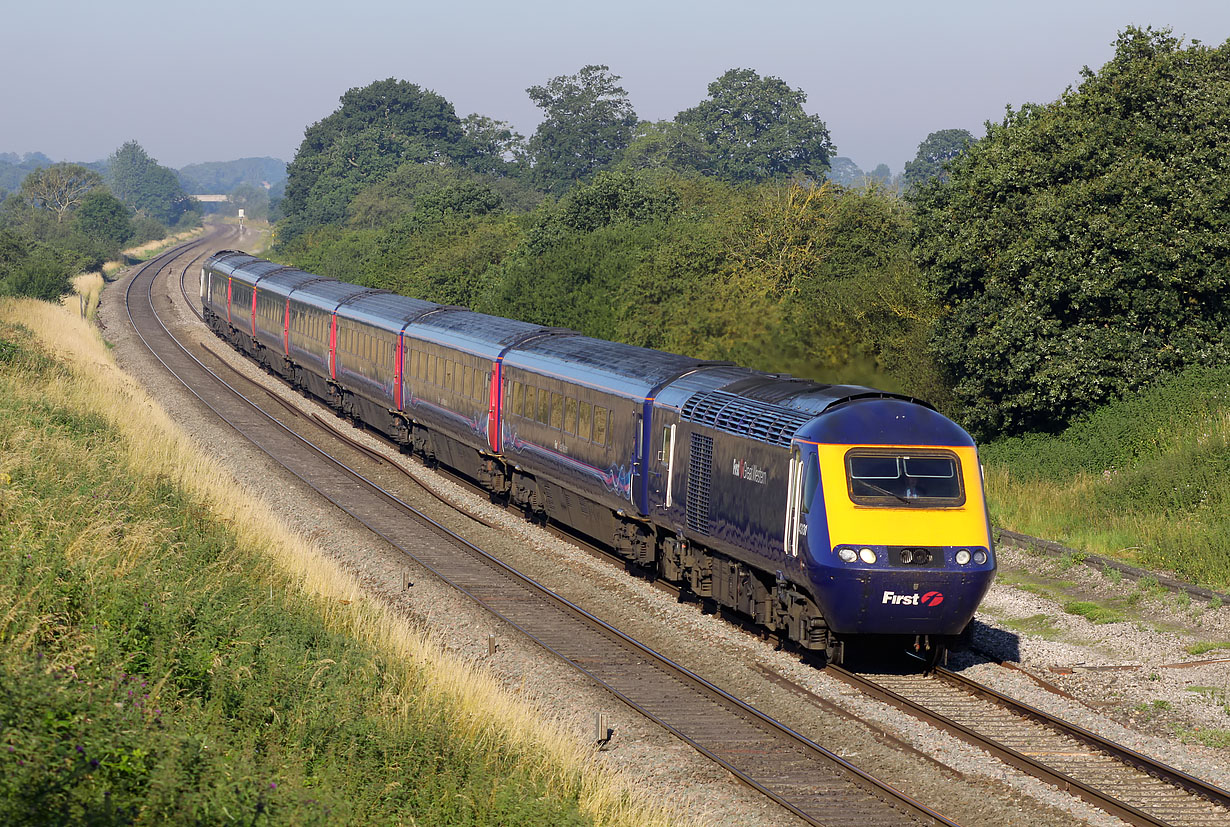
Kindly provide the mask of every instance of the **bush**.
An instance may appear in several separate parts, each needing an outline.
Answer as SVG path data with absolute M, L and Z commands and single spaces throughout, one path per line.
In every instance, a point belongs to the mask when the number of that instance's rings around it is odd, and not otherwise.
M 969 427 L 982 438 L 1038 431 L 1056 432 L 1081 414 L 1194 364 L 1223 364 L 1230 356 L 1230 216 L 1226 209 L 1230 163 L 1225 147 L 1230 127 L 1230 45 L 1185 47 L 1169 33 L 1129 28 L 1119 36 L 1114 57 L 1098 73 L 1085 69 L 1082 83 L 1052 104 L 1011 111 L 950 165 L 948 180 L 937 179 L 913 192 L 917 216 L 916 251 L 947 312 L 936 328 L 936 351 Z

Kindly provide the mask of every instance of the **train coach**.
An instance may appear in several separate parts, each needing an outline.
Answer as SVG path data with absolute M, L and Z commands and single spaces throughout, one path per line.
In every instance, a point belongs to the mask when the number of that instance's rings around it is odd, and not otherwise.
M 961 428 L 918 399 L 862 387 L 829 385 L 585 337 L 579 334 L 372 290 L 267 262 L 243 253 L 225 250 L 207 259 L 201 271 L 201 300 L 206 321 L 216 333 L 287 381 L 421 456 L 462 473 L 533 517 L 555 521 L 607 544 L 641 572 L 670 580 L 710 605 L 726 607 L 807 648 L 839 660 L 848 641 L 903 638 L 934 661 L 968 626 L 996 571 L 977 448 Z

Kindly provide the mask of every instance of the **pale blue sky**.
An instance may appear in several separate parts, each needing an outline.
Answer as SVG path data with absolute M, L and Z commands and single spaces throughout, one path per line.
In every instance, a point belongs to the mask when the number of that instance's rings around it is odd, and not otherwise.
M 807 109 L 825 119 L 839 152 L 868 170 L 882 161 L 899 173 L 929 131 L 961 127 L 981 136 L 983 121 L 1000 119 L 1006 104 L 1054 101 L 1085 64 L 1098 69 L 1111 55 L 1116 33 L 1129 24 L 1173 28 L 1177 34 L 1215 46 L 1230 38 L 1230 0 L 1035 0 L 1031 2 L 866 0 L 847 3 L 735 0 L 683 3 L 670 0 L 472 2 L 393 2 L 389 0 L 221 0 L 190 4 L 158 0 L 29 0 L 9 5 L 0 18 L 0 152 L 41 151 L 58 160 L 98 160 L 132 137 L 166 166 L 266 155 L 291 160 L 307 126 L 334 111 L 344 90 L 391 76 L 411 81 L 449 98 L 460 116 L 475 112 L 511 122 L 528 137 L 541 118 L 523 90 L 589 64 L 606 64 L 620 77 L 640 118 L 665 119 L 705 98 L 707 84 L 732 67 L 747 67 L 779 77 L 808 94 Z

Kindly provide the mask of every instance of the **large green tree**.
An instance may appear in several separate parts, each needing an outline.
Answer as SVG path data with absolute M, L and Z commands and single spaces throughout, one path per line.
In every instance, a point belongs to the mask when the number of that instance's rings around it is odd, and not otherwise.
M 32 171 L 21 183 L 21 195 L 32 208 L 47 210 L 55 214 L 57 223 L 62 223 L 83 201 L 90 192 L 103 184 L 102 175 L 79 164 L 60 163 Z
M 167 225 L 173 225 L 194 208 L 194 202 L 184 191 L 174 171 L 160 165 L 135 141 L 127 141 L 109 158 L 108 165 L 107 182 L 112 193 L 132 209 L 140 211 Z
M 948 181 L 935 179 L 915 191 L 918 257 L 947 313 L 935 329 L 938 354 L 970 426 L 983 435 L 1054 429 L 1111 398 L 1133 392 L 1161 376 L 1196 363 L 1225 363 L 1230 353 L 1230 46 L 1185 45 L 1168 31 L 1128 28 L 1117 37 L 1114 57 L 1097 72 L 1084 68 L 1082 82 L 1053 103 L 1009 110 L 1000 124 L 987 124 L 987 135 L 950 164 Z
M 452 104 L 440 95 L 405 81 L 389 78 L 361 88 L 352 88 L 342 95 L 340 108 L 307 129 L 295 158 L 287 167 L 287 188 L 279 207 L 288 220 L 282 235 L 291 238 L 313 225 L 342 221 L 352 198 L 366 187 L 381 182 L 405 162 L 434 163 L 464 160 L 468 150 L 461 124 Z
M 74 216 L 74 229 L 92 241 L 108 245 L 117 250 L 134 235 L 130 210 L 112 194 L 100 188 L 87 195 Z
M 527 92 L 532 101 L 544 112 L 544 118 L 529 141 L 528 152 L 534 181 L 545 190 L 561 194 L 578 181 L 589 178 L 598 170 L 612 163 L 631 142 L 637 117 L 624 89 L 618 85 L 620 77 L 611 73 L 606 65 L 587 65 L 575 75 L 554 77 L 547 84 L 530 87 Z
M 762 77 L 752 69 L 731 69 L 708 86 L 709 98 L 692 108 L 679 113 L 676 118 L 679 123 L 695 128 L 709 147 L 713 173 L 725 179 L 738 182 L 757 182 L 786 179 L 796 174 L 821 181 L 835 151 L 827 126 L 818 116 L 807 114 L 802 107 L 808 96 L 800 89 L 792 89 L 780 78 L 770 76 Z
M 914 159 L 906 163 L 904 171 L 904 182 L 907 188 L 916 187 L 938 177 L 942 180 L 946 180 L 945 164 L 963 153 L 975 140 L 969 131 L 962 129 L 946 129 L 930 133 L 920 144 Z

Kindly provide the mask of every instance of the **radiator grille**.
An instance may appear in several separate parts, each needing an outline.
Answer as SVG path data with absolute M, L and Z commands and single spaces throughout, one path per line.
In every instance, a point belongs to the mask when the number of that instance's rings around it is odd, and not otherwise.
M 686 502 L 686 519 L 689 530 L 705 534 L 711 534 L 710 498 L 713 457 L 713 438 L 694 433 L 691 436 L 691 449 Z
M 815 417 L 815 413 L 807 413 L 742 397 L 722 391 L 707 391 L 695 394 L 685 403 L 681 411 L 681 418 L 687 421 L 706 425 L 725 432 L 747 437 L 773 445 L 789 446 L 792 438 L 800 427 Z

